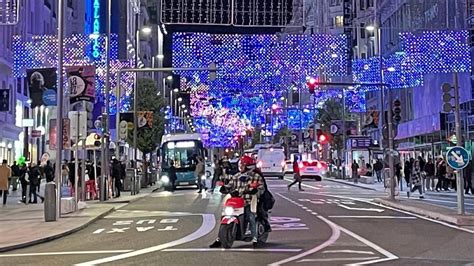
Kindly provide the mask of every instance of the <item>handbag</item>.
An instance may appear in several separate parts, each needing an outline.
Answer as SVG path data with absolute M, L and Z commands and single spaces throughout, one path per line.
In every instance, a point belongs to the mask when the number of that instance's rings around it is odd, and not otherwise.
M 275 202 L 275 199 L 271 193 L 268 189 L 265 189 L 265 190 L 261 196 L 262 206 L 266 211 L 271 210 L 274 206 Z

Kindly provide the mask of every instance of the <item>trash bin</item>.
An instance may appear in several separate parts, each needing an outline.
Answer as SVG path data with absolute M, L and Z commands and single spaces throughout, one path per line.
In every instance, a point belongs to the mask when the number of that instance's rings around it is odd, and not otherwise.
M 132 191 L 134 177 L 135 173 L 135 169 L 131 168 L 127 168 L 126 171 L 125 177 L 123 180 L 123 191 Z
M 147 188 L 148 184 L 148 179 L 150 175 L 149 172 L 147 176 L 148 177 L 143 176 L 143 172 L 140 176 L 140 187 L 143 188 Z
M 46 222 L 50 222 L 55 221 L 57 220 L 56 213 L 56 187 L 54 183 L 50 182 L 46 183 L 45 187 L 44 196 L 45 199 L 44 204 L 44 217 Z

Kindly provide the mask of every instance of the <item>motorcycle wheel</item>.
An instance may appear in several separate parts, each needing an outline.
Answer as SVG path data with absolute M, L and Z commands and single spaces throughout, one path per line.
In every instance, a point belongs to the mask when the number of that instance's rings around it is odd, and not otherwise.
M 265 231 L 265 229 L 264 225 L 260 222 L 258 222 L 257 225 L 257 235 L 258 235 L 257 239 L 259 244 L 265 244 L 267 241 L 269 233 Z
M 222 247 L 227 249 L 232 247 L 233 243 L 235 239 L 235 229 L 234 231 L 235 225 L 233 224 L 224 224 L 220 226 L 219 233 L 219 239 L 222 245 Z

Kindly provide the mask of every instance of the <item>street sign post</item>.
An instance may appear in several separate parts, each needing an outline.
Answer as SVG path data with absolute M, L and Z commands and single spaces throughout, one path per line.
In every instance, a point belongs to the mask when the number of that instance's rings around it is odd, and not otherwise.
M 468 151 L 462 147 L 456 146 L 449 149 L 446 154 L 446 160 L 448 165 L 452 168 L 456 170 L 457 193 L 458 203 L 458 214 L 464 214 L 464 205 L 463 182 L 462 170 L 469 164 L 470 160 L 470 155 Z
M 469 163 L 470 159 L 470 156 L 468 151 L 462 147 L 458 146 L 456 146 L 449 149 L 446 154 L 446 160 L 448 165 L 452 168 L 456 170 L 461 170 L 465 168 Z

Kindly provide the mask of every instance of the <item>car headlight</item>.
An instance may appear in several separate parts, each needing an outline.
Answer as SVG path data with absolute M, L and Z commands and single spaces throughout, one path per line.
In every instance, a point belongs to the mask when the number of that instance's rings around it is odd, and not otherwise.
M 225 215 L 229 216 L 233 215 L 234 211 L 234 208 L 230 206 L 226 206 L 228 207 L 225 207 L 224 212 Z
M 201 180 L 206 180 L 206 175 L 202 175 L 201 178 Z
M 161 181 L 164 183 L 169 183 L 170 181 L 169 177 L 165 175 L 161 177 Z

